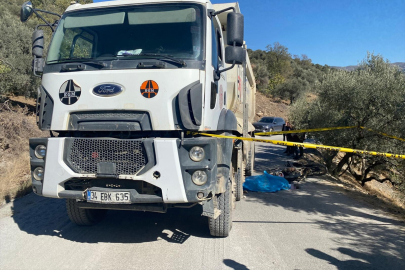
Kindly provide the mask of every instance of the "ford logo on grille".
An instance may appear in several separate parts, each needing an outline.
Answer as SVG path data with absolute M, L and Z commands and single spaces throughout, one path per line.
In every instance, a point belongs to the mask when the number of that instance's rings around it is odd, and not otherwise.
M 123 91 L 123 87 L 119 85 L 113 84 L 102 84 L 97 86 L 93 89 L 93 93 L 96 95 L 103 97 L 107 97 L 114 96 L 119 94 Z

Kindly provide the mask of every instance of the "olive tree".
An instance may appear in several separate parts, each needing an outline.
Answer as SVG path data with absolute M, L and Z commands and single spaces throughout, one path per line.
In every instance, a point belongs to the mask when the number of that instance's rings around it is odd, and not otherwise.
M 326 74 L 321 83 L 317 82 L 317 98 L 312 100 L 300 99 L 292 108 L 290 118 L 298 128 L 311 128 L 349 126 L 364 127 L 368 129 L 357 128 L 348 130 L 341 130 L 315 133 L 310 135 L 326 145 L 393 153 L 405 153 L 405 142 L 389 138 L 379 133 L 388 133 L 400 137 L 405 137 L 405 75 L 381 56 L 369 53 L 356 70 L 350 72 L 341 70 L 335 70 Z M 401 161 L 378 156 L 366 156 L 350 153 L 343 153 L 337 165 L 331 161 L 337 156 L 338 152 L 328 152 L 325 156 L 326 163 L 335 174 L 339 174 L 344 170 L 348 171 L 362 184 L 373 179 L 380 180 L 392 180 L 392 175 L 402 167 Z M 384 172 L 382 179 L 380 172 Z
M 30 51 L 31 49 L 31 42 L 32 30 L 26 25 L 24 25 L 19 21 L 17 16 L 6 10 L 0 14 L 0 78 L 0 94 L 32 95 L 35 91 L 36 85 L 37 83 L 31 71 L 31 63 L 32 59 Z
M 36 25 L 44 23 L 34 15 L 25 23 L 20 23 L 20 10 L 22 3 L 27 0 L 8 0 L 6 1 L 0 1 L 0 95 L 15 95 L 36 96 L 36 91 L 39 81 L 32 73 L 32 58 L 31 51 L 32 39 L 31 41 L 33 31 Z M 38 8 L 56 12 L 61 14 L 70 4 L 71 0 L 32 0 L 34 6 Z M 50 27 L 45 27 L 45 50 L 49 44 L 52 34 Z M 58 17 L 47 14 L 41 14 L 52 24 Z M 81 4 L 93 2 L 90 0 L 81 0 Z

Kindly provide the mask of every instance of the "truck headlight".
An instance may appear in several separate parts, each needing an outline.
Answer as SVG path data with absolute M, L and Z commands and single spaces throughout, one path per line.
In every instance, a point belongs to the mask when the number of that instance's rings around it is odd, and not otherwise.
M 44 145 L 38 145 L 35 149 L 35 156 L 39 159 L 43 159 L 46 155 L 46 146 Z
M 208 178 L 206 172 L 197 170 L 199 171 L 195 171 L 192 175 L 192 179 L 193 183 L 199 186 L 200 186 L 204 185 L 207 181 Z
M 199 146 L 195 146 L 190 150 L 189 155 L 192 160 L 196 162 L 199 162 L 203 160 L 205 156 L 205 152 L 203 148 Z
M 38 167 L 34 169 L 33 174 L 34 179 L 38 181 L 42 181 L 44 178 L 44 168 L 42 167 Z

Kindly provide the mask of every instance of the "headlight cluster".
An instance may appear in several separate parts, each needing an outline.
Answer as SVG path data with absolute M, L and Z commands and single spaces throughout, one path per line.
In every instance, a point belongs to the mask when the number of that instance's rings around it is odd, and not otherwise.
M 39 159 L 43 159 L 45 158 L 47 149 L 45 145 L 39 144 L 41 145 L 36 146 L 34 151 L 35 157 Z M 44 178 L 44 167 L 37 167 L 33 170 L 32 174 L 34 179 L 38 181 L 42 181 Z
M 199 146 L 195 146 L 190 150 L 189 155 L 192 160 L 196 162 L 199 162 L 203 160 L 205 156 L 205 152 L 203 148 Z
M 42 167 L 38 167 L 34 169 L 33 174 L 34 179 L 38 181 L 42 181 L 44 178 L 44 168 Z
M 194 161 L 195 162 L 201 162 L 205 157 L 205 151 L 202 147 L 198 146 L 193 146 L 195 147 L 192 147 L 189 153 L 190 159 Z M 206 171 L 198 170 L 193 173 L 191 177 L 194 184 L 200 186 L 204 185 L 207 182 L 208 178 Z
M 199 186 L 203 185 L 207 182 L 208 176 L 207 178 L 207 173 L 203 171 L 197 170 L 199 171 L 195 171 L 192 175 L 192 179 L 193 183 Z
M 38 145 L 35 149 L 35 156 L 39 159 L 43 159 L 46 155 L 46 146 L 44 145 Z

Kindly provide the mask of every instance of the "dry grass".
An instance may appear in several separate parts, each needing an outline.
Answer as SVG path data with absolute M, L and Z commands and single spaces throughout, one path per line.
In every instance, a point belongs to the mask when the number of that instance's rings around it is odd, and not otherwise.
M 8 202 L 14 198 L 22 196 L 28 193 L 31 189 L 31 185 L 29 161 L 29 154 L 22 154 L 7 162 L 7 166 L 3 170 L 2 176 L 0 178 L 0 197 L 3 201 Z
M 14 198 L 26 194 L 30 189 L 31 182 L 30 178 L 29 155 L 29 148 L 28 139 L 31 137 L 41 137 L 46 135 L 38 129 L 34 114 L 25 107 L 24 108 L 11 106 L 9 102 L 0 103 L 0 204 L 5 201 L 9 201 Z

